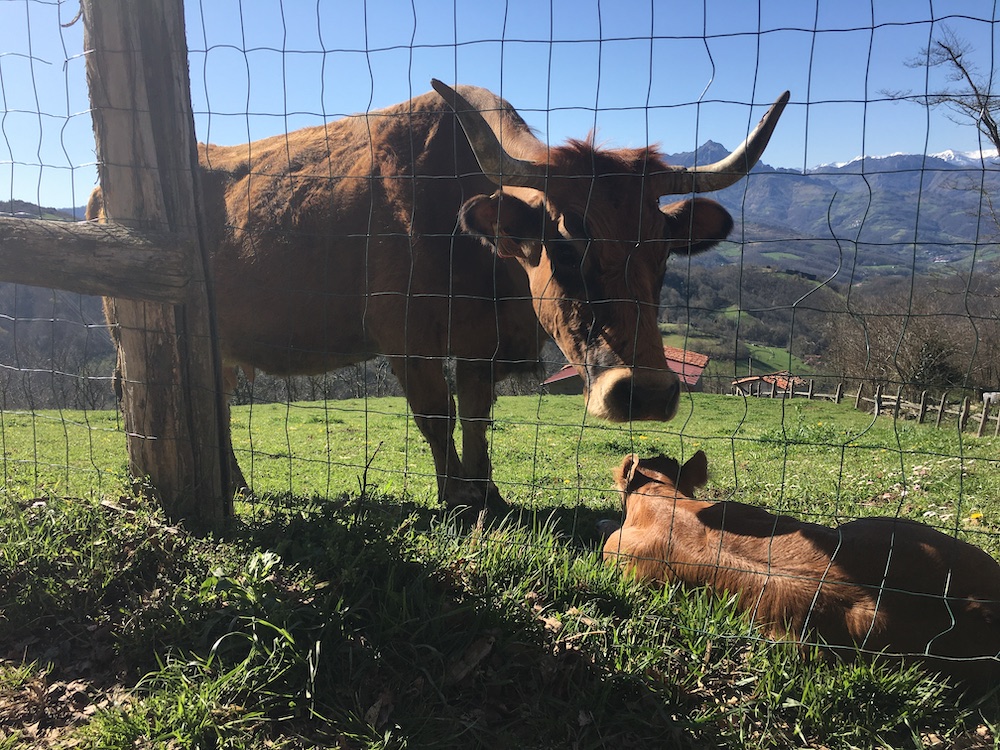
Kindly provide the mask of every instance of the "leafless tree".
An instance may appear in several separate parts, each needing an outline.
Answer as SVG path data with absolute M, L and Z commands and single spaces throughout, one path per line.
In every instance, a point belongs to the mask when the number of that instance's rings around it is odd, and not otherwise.
M 1000 285 L 997 281 L 998 263 L 989 260 L 976 262 L 975 267 L 950 279 L 921 280 L 922 290 L 911 296 L 905 313 L 885 309 L 885 296 L 872 295 L 874 315 L 851 321 L 841 329 L 841 358 L 856 368 L 863 360 L 865 372 L 876 381 L 896 377 L 903 385 L 936 387 L 993 388 L 1000 373 Z M 929 108 L 944 108 L 952 122 L 975 126 L 983 139 L 1000 153 L 1000 95 L 995 94 L 997 71 L 981 69 L 974 47 L 946 25 L 920 54 L 905 63 L 908 67 L 940 70 L 944 76 L 943 83 L 922 93 L 882 91 L 889 98 L 914 102 Z M 978 191 L 981 196 L 980 211 L 991 218 L 992 225 L 1000 230 L 1000 207 L 985 180 L 970 177 L 953 188 Z
M 844 378 L 858 378 L 887 387 L 903 386 L 912 399 L 924 389 L 936 395 L 945 390 L 991 390 L 1000 375 L 1000 315 L 1000 291 L 993 279 L 1000 266 L 990 265 L 975 279 L 959 275 L 923 278 L 917 288 L 909 290 L 909 280 L 900 278 L 875 281 L 855 294 L 851 314 L 833 316 L 831 338 L 837 344 L 830 349 L 829 363 Z
M 974 124 L 982 135 L 1000 152 L 1000 127 L 997 122 L 1000 117 L 1000 96 L 993 93 L 997 73 L 992 69 L 983 74 L 975 60 L 975 51 L 969 42 L 960 37 L 950 27 L 942 27 L 938 37 L 916 57 L 904 63 L 910 68 L 938 68 L 944 71 L 947 83 L 938 90 L 919 94 L 911 92 L 891 91 L 882 92 L 889 98 L 913 101 L 929 107 L 943 107 L 950 111 L 949 118 L 960 124 Z

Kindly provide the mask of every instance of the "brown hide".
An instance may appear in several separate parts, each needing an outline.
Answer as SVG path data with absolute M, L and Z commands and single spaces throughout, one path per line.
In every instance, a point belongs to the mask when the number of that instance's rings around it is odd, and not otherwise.
M 738 604 L 771 636 L 824 642 L 843 656 L 883 652 L 883 657 L 921 663 L 927 670 L 942 673 L 980 692 L 1000 684 L 1000 565 L 983 550 L 920 523 L 896 518 L 862 518 L 832 529 L 736 502 L 706 502 L 693 499 L 693 489 L 707 482 L 707 460 L 700 450 L 682 467 L 670 458 L 639 459 L 628 455 L 614 475 L 625 506 L 625 523 L 607 538 L 603 554 L 642 580 L 705 585 L 737 596 Z
M 680 383 L 665 364 L 656 315 L 664 264 L 670 249 L 697 252 L 724 238 L 733 223 L 723 208 L 706 199 L 682 200 L 661 211 L 646 172 L 667 168 L 653 149 L 604 151 L 580 142 L 549 152 L 508 103 L 485 90 L 459 86 L 459 92 L 479 106 L 517 156 L 552 155 L 553 181 L 547 190 L 516 188 L 500 191 L 482 171 L 453 110 L 434 91 L 392 107 L 238 146 L 199 145 L 205 219 L 212 251 L 220 344 L 226 364 L 283 375 L 320 373 L 381 354 L 388 357 L 433 454 L 440 497 L 450 504 L 476 504 L 498 496 L 492 483 L 486 436 L 495 382 L 515 370 L 534 367 L 547 331 L 587 376 L 591 412 L 610 419 L 670 419 L 676 408 Z M 441 367 L 448 356 L 456 358 L 457 414 L 464 428 L 461 460 L 453 439 L 456 409 Z M 101 217 L 99 193 L 94 192 L 87 218 Z M 468 232 L 488 236 L 488 244 L 456 231 L 459 224 Z
M 673 418 L 681 384 L 664 359 L 658 324 L 658 302 L 666 260 L 671 251 L 700 252 L 728 236 L 733 220 L 719 204 L 703 198 L 681 201 L 659 210 L 656 195 L 648 190 L 645 174 L 668 168 L 654 149 L 601 152 L 582 142 L 547 150 L 549 173 L 544 194 L 530 188 L 509 188 L 472 199 L 462 208 L 461 227 L 496 246 L 498 256 L 517 260 L 526 274 L 536 315 L 582 378 L 589 413 L 611 421 Z M 581 174 L 592 174 L 594 179 L 580 180 Z

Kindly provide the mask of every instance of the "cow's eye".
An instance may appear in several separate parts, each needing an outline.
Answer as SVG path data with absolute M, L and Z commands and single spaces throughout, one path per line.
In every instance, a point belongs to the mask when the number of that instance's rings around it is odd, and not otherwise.
M 546 242 L 546 249 L 551 263 L 554 267 L 567 270 L 580 267 L 580 257 L 572 244 L 567 241 Z

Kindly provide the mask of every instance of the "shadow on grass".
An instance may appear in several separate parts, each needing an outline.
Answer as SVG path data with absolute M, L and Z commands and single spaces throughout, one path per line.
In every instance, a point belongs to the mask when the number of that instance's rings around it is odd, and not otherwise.
M 589 512 L 559 511 L 547 515 L 516 513 L 504 521 L 487 520 L 484 528 L 463 515 L 443 520 L 441 512 L 368 500 L 306 503 L 282 497 L 283 510 L 248 521 L 236 533 L 253 547 L 271 550 L 315 581 L 312 605 L 327 614 L 320 642 L 323 658 L 315 675 L 316 713 L 329 718 L 328 730 L 366 742 L 382 737 L 392 746 L 453 747 L 621 746 L 696 747 L 712 744 L 713 730 L 682 718 L 689 696 L 668 677 L 659 681 L 616 669 L 615 655 L 588 649 L 586 638 L 560 639 L 555 621 L 541 616 L 535 600 L 547 594 L 506 566 L 544 567 L 546 560 L 529 561 L 539 550 L 516 551 L 499 563 L 484 549 L 492 537 L 491 524 L 522 542 L 532 537 L 516 527 L 560 533 L 560 529 L 593 528 Z M 628 610 L 629 602 L 606 602 L 610 608 Z
M 486 520 L 434 511 L 379 497 L 334 500 L 270 497 L 246 508 L 221 537 L 199 537 L 165 523 L 160 512 L 144 500 L 125 505 L 52 499 L 10 507 L 0 550 L 0 645 L 4 654 L 35 660 L 48 684 L 87 685 L 93 706 L 107 706 L 110 694 L 133 688 L 142 672 L 151 672 L 132 701 L 97 712 L 92 721 L 129 727 L 131 740 L 106 747 L 130 747 L 147 734 L 152 715 L 166 734 L 191 725 L 191 717 L 175 717 L 176 705 L 197 705 L 199 746 L 258 747 L 264 739 L 285 747 L 720 747 L 799 746 L 793 730 L 812 685 L 797 653 L 750 648 L 732 607 L 720 606 L 702 592 L 652 594 L 597 562 L 594 521 L 602 512 L 561 508 Z M 87 723 L 79 691 L 17 688 L 7 703 L 0 683 L 0 731 L 35 726 L 39 720 Z M 846 725 L 857 713 L 858 691 L 849 686 L 809 707 L 828 726 Z M 927 714 L 900 717 L 873 713 L 891 727 L 927 720 Z M 912 697 L 904 684 L 877 705 Z M 765 675 L 784 693 L 778 703 L 763 686 Z M 30 713 L 4 713 L 38 695 Z M 828 693 L 844 681 L 832 672 L 821 685 Z M 238 745 L 229 733 L 242 731 L 252 740 Z

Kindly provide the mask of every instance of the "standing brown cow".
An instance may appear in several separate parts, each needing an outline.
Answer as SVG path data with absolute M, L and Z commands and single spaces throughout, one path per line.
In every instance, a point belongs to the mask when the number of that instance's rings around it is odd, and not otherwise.
M 694 169 L 669 167 L 655 148 L 605 150 L 577 140 L 553 149 L 540 142 L 509 103 L 482 88 L 460 86 L 456 91 L 434 80 L 435 91 L 394 106 L 238 146 L 199 146 L 205 217 L 212 251 L 220 346 L 226 364 L 283 375 L 320 373 L 382 354 L 388 358 L 433 455 L 440 498 L 450 505 L 479 504 L 495 495 L 486 437 L 495 382 L 516 370 L 533 367 L 548 333 L 584 379 L 589 412 L 609 420 L 670 419 L 676 410 L 680 384 L 666 364 L 656 323 L 659 292 L 669 252 L 702 252 L 727 236 L 733 220 L 717 202 L 694 197 L 660 206 L 661 196 L 718 190 L 739 181 L 759 159 L 788 97 L 786 92 L 742 146 L 723 162 Z M 463 448 L 461 460 L 453 438 L 457 411 L 441 366 L 454 356 Z M 87 209 L 90 220 L 103 216 L 100 192 L 96 190 Z
M 853 656 L 858 648 L 868 654 L 917 663 L 960 681 L 964 686 L 983 691 L 1000 685 L 1000 565 L 983 550 L 921 523 L 897 518 L 862 518 L 832 529 L 736 502 L 706 502 L 693 499 L 694 490 L 707 482 L 707 458 L 699 450 L 682 467 L 672 458 L 626 456 L 614 475 L 625 506 L 625 522 L 606 539 L 603 555 L 645 581 L 705 585 L 737 596 L 737 602 L 770 636 L 809 640 L 818 638 L 843 655 Z

